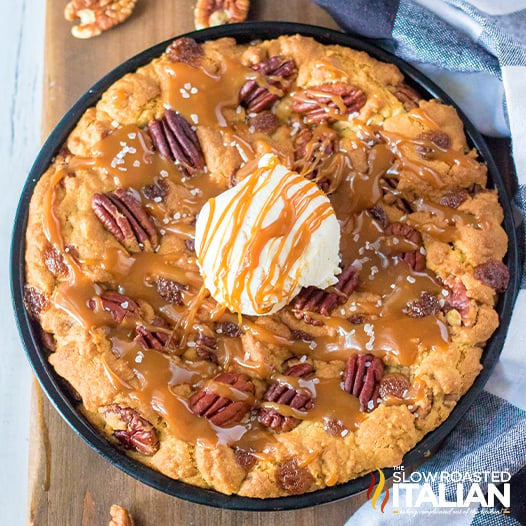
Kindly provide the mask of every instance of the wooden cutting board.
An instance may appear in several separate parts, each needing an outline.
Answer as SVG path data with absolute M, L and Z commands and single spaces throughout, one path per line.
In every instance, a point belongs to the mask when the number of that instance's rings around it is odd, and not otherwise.
M 366 500 L 365 496 L 353 497 L 337 503 L 291 512 L 260 513 L 224 511 L 190 503 L 164 494 L 138 482 L 114 467 L 90 449 L 65 423 L 43 394 L 35 381 L 32 409 L 32 425 L 30 441 L 29 505 L 29 523 L 38 526 L 104 526 L 108 525 L 110 505 L 116 503 L 128 508 L 136 520 L 137 526 L 204 525 L 292 525 L 319 524 L 342 525 L 358 506 Z M 44 139 L 68 109 L 87 89 L 106 73 L 126 59 L 149 46 L 193 29 L 193 0 L 140 0 L 131 18 L 124 24 L 94 39 L 82 41 L 71 36 L 71 23 L 64 21 L 63 10 L 66 1 L 47 0 L 43 133 Z M 308 0 L 252 0 L 250 20 L 274 20 L 304 22 L 336 28 L 334 21 L 321 9 Z

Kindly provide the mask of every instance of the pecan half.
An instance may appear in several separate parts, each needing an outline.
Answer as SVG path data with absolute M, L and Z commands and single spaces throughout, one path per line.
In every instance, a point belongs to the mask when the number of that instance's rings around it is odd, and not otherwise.
M 113 429 L 115 438 L 127 449 L 133 449 L 145 455 L 150 456 L 154 455 L 159 448 L 159 442 L 156 430 L 152 424 L 141 416 L 136 410 L 128 407 L 124 408 L 116 404 L 112 404 L 103 408 L 102 412 L 108 423 Z
M 375 205 L 374 207 L 368 209 L 367 211 L 371 217 L 377 221 L 381 226 L 384 230 L 388 226 L 389 220 L 387 214 L 383 208 L 379 205 Z
M 162 156 L 174 162 L 180 163 L 187 173 L 190 175 L 196 171 L 202 169 L 205 165 L 203 153 L 197 135 L 188 122 L 183 116 L 170 109 L 166 109 L 164 117 L 160 120 L 153 120 L 149 122 L 148 129 L 155 147 Z
M 195 252 L 195 240 L 193 239 L 185 239 L 184 241 L 184 245 L 188 251 L 189 250 L 191 252 Z
M 99 220 L 110 233 L 131 252 L 154 251 L 158 243 L 158 236 L 155 226 L 151 217 L 143 208 L 140 202 L 129 189 L 119 188 L 114 193 L 97 193 L 93 195 L 91 205 L 94 212 Z
M 24 303 L 27 310 L 32 318 L 39 320 L 41 313 L 49 308 L 50 304 L 49 298 L 43 293 L 36 288 L 29 285 L 24 285 Z
M 407 394 L 411 384 L 408 377 L 401 373 L 390 373 L 383 376 L 379 386 L 379 396 L 384 400 L 392 396 L 399 399 L 403 399 Z
M 152 321 L 151 326 L 153 327 L 148 328 L 142 324 L 137 324 L 135 330 L 136 334 L 134 341 L 142 346 L 146 349 L 153 349 L 161 351 L 165 351 L 171 340 L 171 329 L 167 322 L 163 319 L 156 316 Z M 154 330 L 156 326 L 161 330 Z
M 144 186 L 142 189 L 142 193 L 145 198 L 155 202 L 159 203 L 164 201 L 169 192 L 169 188 L 167 183 L 162 179 L 157 181 L 153 184 Z
M 414 89 L 405 83 L 402 82 L 393 88 L 393 93 L 398 100 L 403 104 L 404 108 L 408 111 L 415 108 L 419 106 L 419 102 L 422 98 L 420 94 Z
M 194 21 L 196 29 L 201 29 L 209 27 L 227 24 L 243 22 L 246 18 L 249 10 L 250 4 L 249 0 L 198 0 L 194 13 Z
M 470 307 L 470 300 L 467 294 L 467 290 L 461 280 L 455 280 L 447 284 L 449 291 L 449 295 L 447 298 L 444 308 L 445 312 L 453 309 L 457 310 L 460 314 L 462 320 L 467 321 L 469 317 Z
M 197 338 L 195 347 L 197 356 L 202 360 L 209 361 L 213 363 L 218 363 L 217 352 L 218 348 L 217 344 L 217 340 L 213 337 L 205 335 L 203 332 L 200 332 L 198 338 Z
M 418 300 L 409 301 L 403 311 L 404 313 L 413 318 L 420 318 L 431 315 L 438 315 L 440 311 L 440 304 L 438 298 L 434 295 L 426 291 L 422 291 Z
M 366 412 L 370 412 L 376 408 L 378 404 L 379 390 L 379 385 L 383 375 L 383 364 L 380 359 L 370 354 L 353 354 L 347 361 L 346 366 L 343 372 L 343 390 L 359 398 L 361 411 Z
M 216 333 L 224 335 L 228 337 L 234 338 L 241 337 L 242 333 L 241 327 L 236 323 L 225 321 L 227 322 L 221 322 L 217 323 L 216 328 Z
M 348 322 L 353 324 L 354 325 L 362 325 L 365 321 L 365 314 L 351 314 L 347 319 Z
M 167 302 L 171 304 L 184 305 L 184 293 L 188 288 L 188 286 L 172 280 L 163 277 L 159 277 L 156 282 L 157 291 L 162 298 Z
M 111 520 L 107 526 L 134 526 L 134 522 L 129 512 L 124 508 L 120 506 L 116 505 L 111 505 L 110 512 Z
M 381 179 L 380 184 L 383 195 L 383 198 L 386 204 L 395 206 L 404 213 L 411 213 L 412 209 L 410 203 L 404 198 L 402 196 L 401 192 L 397 189 L 398 183 L 398 179 L 393 177 L 385 177 Z
M 245 400 L 233 400 L 208 391 L 206 387 L 201 389 L 192 395 L 189 402 L 190 408 L 194 414 L 208 418 L 214 424 L 218 426 L 224 426 L 236 423 L 240 421 L 250 409 L 250 403 Z M 253 395 L 254 391 L 254 386 L 247 376 L 243 374 L 230 372 L 226 372 L 217 376 L 213 381 L 226 384 L 239 391 Z
M 49 271 L 56 277 L 64 277 L 68 275 L 69 269 L 65 261 L 63 256 L 55 247 L 50 245 L 43 252 L 44 262 Z
M 276 480 L 279 487 L 288 493 L 294 495 L 302 494 L 309 490 L 314 481 L 314 478 L 309 469 L 305 466 L 301 466 L 296 459 L 292 459 L 279 466 L 276 472 Z
M 337 134 L 334 130 L 327 128 L 320 133 L 314 133 L 309 128 L 304 128 L 296 135 L 294 143 L 295 152 L 295 157 L 294 170 L 300 173 L 309 180 L 314 180 L 323 191 L 328 192 L 331 188 L 331 181 L 329 177 L 320 178 L 319 174 L 322 167 L 327 158 L 339 150 L 339 139 Z
M 199 67 L 202 61 L 202 57 L 204 56 L 204 52 L 200 45 L 194 39 L 187 37 L 182 37 L 172 42 L 166 49 L 166 53 L 170 61 L 176 63 L 181 62 L 193 67 Z
M 350 265 L 346 265 L 338 277 L 338 282 L 333 286 L 325 290 L 319 289 L 315 287 L 309 287 L 303 288 L 295 299 L 293 304 L 293 308 L 297 319 L 301 319 L 307 323 L 314 325 L 322 325 L 323 321 L 313 319 L 310 313 L 318 313 L 324 316 L 330 316 L 332 312 L 336 307 L 345 303 L 357 287 L 358 283 L 358 272 Z
M 234 456 L 236 461 L 244 470 L 248 472 L 253 468 L 257 461 L 257 459 L 251 452 L 246 450 L 239 447 L 236 447 L 234 451 Z
M 272 91 L 259 84 L 257 79 L 249 79 L 242 87 L 239 94 L 240 104 L 247 108 L 247 111 L 251 113 L 270 109 L 275 102 L 284 95 L 286 90 L 297 75 L 296 63 L 292 60 L 286 60 L 279 56 L 273 56 L 268 59 L 252 66 L 252 68 L 264 77 L 267 84 L 273 87 Z
M 423 246 L 423 240 L 420 232 L 409 225 L 405 223 L 397 222 L 390 223 L 385 230 L 386 235 L 404 238 L 418 246 L 416 250 L 408 252 L 404 252 L 397 257 L 404 261 L 413 269 L 418 272 L 424 270 L 426 267 L 426 259 L 421 250 Z
M 447 151 L 451 146 L 451 138 L 447 133 L 441 130 L 434 130 L 425 132 L 419 135 L 417 139 L 428 142 L 430 144 L 417 144 L 415 148 L 418 154 L 422 159 L 427 160 L 433 159 L 436 152 L 435 147 L 437 147 L 443 151 Z
M 255 115 L 249 119 L 249 126 L 254 129 L 255 132 L 259 132 L 264 133 L 270 135 L 276 131 L 280 124 L 279 118 L 275 114 L 270 111 L 263 111 Z
M 81 39 L 85 39 L 100 35 L 103 32 L 125 21 L 132 13 L 137 0 L 71 0 L 66 6 L 64 12 L 65 19 L 69 21 L 74 21 L 80 18 L 80 24 L 73 27 L 71 31 L 74 37 Z
M 139 312 L 139 306 L 131 298 L 115 291 L 105 291 L 98 296 L 102 310 L 109 312 L 111 316 L 116 323 L 122 323 L 125 318 L 133 318 L 138 316 Z M 93 311 L 97 306 L 97 299 L 90 299 L 88 305 Z
M 291 339 L 294 340 L 298 341 L 300 340 L 306 342 L 310 342 L 314 341 L 314 336 L 313 336 L 306 332 L 299 330 L 295 329 L 291 329 Z
M 502 262 L 494 259 L 491 259 L 477 266 L 474 270 L 474 277 L 494 289 L 498 293 L 503 293 L 508 287 L 510 276 L 507 266 Z
M 290 406 L 295 409 L 302 411 L 306 411 L 312 408 L 314 403 L 310 395 L 305 392 L 299 392 L 295 389 L 275 381 L 267 390 L 264 395 L 263 399 L 267 401 Z M 277 432 L 289 432 L 300 424 L 301 420 L 291 416 L 284 416 L 273 409 L 261 408 L 258 415 L 259 422 Z M 311 376 L 314 370 L 311 364 L 304 362 L 291 367 L 286 370 L 285 376 L 306 378 Z
M 360 111 L 365 104 L 367 100 L 365 93 L 359 88 L 342 82 L 335 82 L 313 87 L 298 92 L 293 96 L 292 107 L 293 111 L 304 114 L 304 119 L 307 124 L 326 122 L 333 122 L 337 120 L 345 119 L 349 115 Z
M 464 189 L 456 189 L 448 192 L 441 197 L 439 201 L 440 205 L 449 207 L 450 208 L 457 209 L 462 203 L 466 201 L 469 195 L 468 191 Z

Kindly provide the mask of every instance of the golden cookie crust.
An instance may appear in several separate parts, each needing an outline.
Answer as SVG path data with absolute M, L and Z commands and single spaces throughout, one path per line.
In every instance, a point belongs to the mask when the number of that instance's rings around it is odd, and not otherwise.
M 26 304 L 42 327 L 51 365 L 70 385 L 86 418 L 115 444 L 126 447 L 131 457 L 175 479 L 228 494 L 267 498 L 312 491 L 348 481 L 371 470 L 400 464 L 404 454 L 446 419 L 481 370 L 481 349 L 500 323 L 494 305 L 506 273 L 501 262 L 507 250 L 507 237 L 501 226 L 503 215 L 495 190 L 486 189 L 486 167 L 469 148 L 456 110 L 436 100 L 408 100 L 398 94 L 405 79 L 394 65 L 381 63 L 363 52 L 337 46 L 325 46 L 297 34 L 244 46 L 230 39 L 207 42 L 180 55 L 167 53 L 112 85 L 94 107 L 86 111 L 36 188 L 30 204 L 26 255 Z M 328 188 L 342 229 L 342 239 L 360 238 L 342 248 L 343 262 L 357 269 L 359 285 L 327 316 L 313 313 L 322 324 L 307 323 L 292 303 L 271 317 L 242 317 L 223 311 L 202 290 L 190 236 L 200 205 L 250 174 L 251 159 L 272 151 L 290 168 L 312 169 L 312 159 L 300 158 L 297 136 L 304 131 L 329 134 L 332 147 L 319 146 L 323 163 L 337 152 L 347 168 L 331 169 L 324 175 L 341 173 L 341 181 L 324 180 L 320 165 L 312 178 Z M 251 387 L 247 413 L 225 429 L 256 425 L 266 393 L 279 376 L 291 390 L 299 379 L 283 379 L 288 369 L 302 363 L 309 363 L 314 377 L 304 380 L 321 398 L 321 385 L 329 386 L 349 408 L 342 422 L 332 413 L 310 418 L 309 409 L 292 430 L 281 432 L 262 426 L 252 443 L 229 439 L 205 417 L 192 414 L 192 396 L 224 372 L 245 376 Z M 158 236 L 157 247 L 130 249 L 94 214 L 93 195 L 116 195 L 122 187 L 132 188 L 131 194 L 151 216 Z M 342 390 L 348 359 L 356 354 L 372 354 L 382 362 L 383 377 L 396 373 L 407 380 L 405 393 L 378 395 L 373 410 L 361 410 L 357 397 Z M 171 163 L 161 158 L 148 131 L 149 122 L 163 120 L 170 105 L 194 127 L 206 168 L 195 171 L 186 162 Z M 396 240 L 385 256 L 390 279 L 403 276 L 391 290 L 406 290 L 404 283 L 417 280 L 417 292 L 403 303 L 369 285 L 381 269 L 355 263 L 365 254 L 374 257 L 358 226 L 360 220 L 376 230 L 378 238 Z M 236 95 L 260 64 L 272 57 L 295 63 L 295 73 L 272 89 L 258 76 L 258 86 L 279 94 L 268 108 L 253 113 Z M 440 327 L 443 336 L 424 337 L 402 349 L 375 348 L 382 336 L 330 354 L 320 342 L 381 327 L 400 343 L 397 331 Z M 323 98 L 326 86 L 350 86 L 366 100 L 356 111 L 345 115 L 345 104 L 338 110 Z M 306 125 L 310 112 L 293 111 L 295 100 L 309 100 L 314 96 L 332 117 Z M 153 170 L 150 178 L 131 172 L 133 153 L 139 135 Z M 198 89 L 213 84 L 226 101 L 218 118 L 206 113 L 207 99 Z M 172 406 L 155 402 L 146 362 L 165 383 L 161 395 L 170 398 Z M 138 324 L 163 341 L 159 349 L 137 344 Z M 421 315 L 421 280 L 428 280 L 433 309 Z M 106 292 L 120 292 L 124 319 L 116 320 Z M 416 247 L 392 226 L 403 224 L 418 232 Z M 272 131 L 261 131 L 254 116 L 269 111 Z M 407 264 L 403 255 L 416 252 L 425 263 L 423 271 Z M 372 149 L 388 163 L 373 175 Z M 201 301 L 188 331 L 180 328 L 197 301 Z M 367 199 L 364 188 L 376 190 Z M 394 245 L 407 244 L 404 253 Z M 208 440 L 198 439 L 202 429 Z M 166 167 L 168 177 L 158 177 Z M 195 96 L 195 106 L 186 105 Z

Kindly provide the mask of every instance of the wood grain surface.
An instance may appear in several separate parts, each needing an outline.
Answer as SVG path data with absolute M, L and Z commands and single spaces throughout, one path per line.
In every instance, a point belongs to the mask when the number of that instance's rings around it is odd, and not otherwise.
M 110 505 L 115 503 L 128 508 L 136 520 L 136 526 L 205 525 L 264 525 L 275 526 L 319 524 L 342 525 L 366 499 L 363 494 L 337 503 L 288 512 L 260 513 L 226 511 L 189 503 L 162 493 L 138 482 L 114 467 L 95 453 L 65 424 L 35 383 L 32 404 L 32 425 L 30 441 L 29 523 L 38 526 L 104 526 L 108 525 Z M 83 41 L 73 38 L 70 33 L 71 24 L 62 17 L 65 1 L 47 0 L 43 125 L 42 130 L 45 138 L 67 110 L 92 84 L 118 64 L 147 47 L 193 29 L 193 0 L 140 0 L 131 18 L 124 24 L 94 39 Z M 334 21 L 321 9 L 308 0 L 252 0 L 249 19 L 295 21 L 336 28 Z

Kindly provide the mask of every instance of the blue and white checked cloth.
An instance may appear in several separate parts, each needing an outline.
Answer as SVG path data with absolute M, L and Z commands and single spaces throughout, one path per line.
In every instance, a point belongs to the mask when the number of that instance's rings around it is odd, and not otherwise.
M 330 0 L 315 0 L 332 15 L 342 28 L 378 40 L 378 44 L 411 63 L 435 81 L 455 100 L 481 132 L 494 136 L 511 136 L 514 160 L 519 183 L 516 201 L 523 213 L 526 209 L 526 0 Z M 347 525 L 408 525 L 489 526 L 526 524 L 526 348 L 526 290 L 520 290 L 505 345 L 499 362 L 485 389 L 434 457 L 419 467 L 418 473 L 458 472 L 465 473 L 506 471 L 515 476 L 511 480 L 511 514 L 487 513 L 477 503 L 459 513 L 435 513 L 430 505 L 417 509 L 415 514 L 403 513 L 393 514 L 392 499 L 388 501 L 384 513 L 374 510 L 369 500 L 348 520 Z M 446 485 L 446 496 L 453 495 L 457 485 L 450 483 Z M 526 289 L 526 272 L 523 272 L 522 288 Z M 485 491 L 488 486 L 482 483 L 481 488 Z

